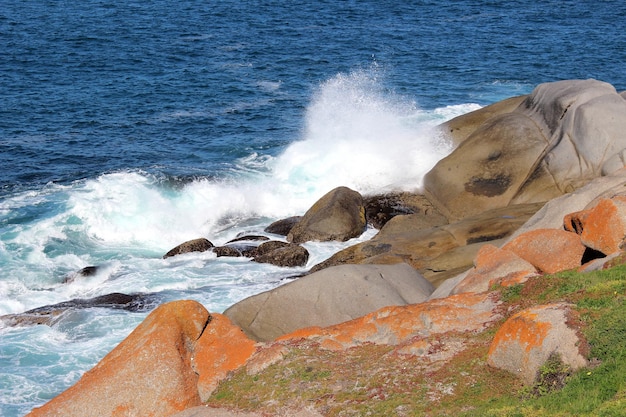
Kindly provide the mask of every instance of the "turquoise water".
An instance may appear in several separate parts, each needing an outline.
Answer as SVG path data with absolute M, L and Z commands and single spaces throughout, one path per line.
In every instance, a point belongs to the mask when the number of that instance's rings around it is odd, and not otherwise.
M 197 2 L 24 1 L 2 0 L 0 18 L 0 314 L 17 313 L 48 304 L 118 292 L 152 294 L 158 302 L 184 298 L 197 300 L 218 313 L 244 297 L 280 285 L 283 279 L 312 266 L 347 244 L 307 244 L 312 256 L 306 268 L 287 269 L 197 253 L 161 260 L 165 251 L 186 240 L 203 236 L 219 245 L 243 232 L 259 234 L 272 220 L 302 213 L 321 195 L 341 184 L 366 194 L 390 188 L 419 189 L 422 175 L 451 149 L 431 128 L 454 116 L 510 96 L 528 93 L 537 83 L 572 78 L 597 78 L 626 90 L 626 6 L 620 1 L 588 1 L 344 2 Z M 64 390 L 124 338 L 148 313 L 93 309 L 63 315 L 51 326 L 0 328 L 0 416 L 21 416 Z M 63 285 L 63 278 L 90 264 L 99 266 L 98 274 Z M 363 240 L 376 233 L 369 229 Z

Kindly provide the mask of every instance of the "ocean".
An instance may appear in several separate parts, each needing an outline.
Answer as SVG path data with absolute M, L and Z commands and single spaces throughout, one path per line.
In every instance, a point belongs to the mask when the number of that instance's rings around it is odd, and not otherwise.
M 422 176 L 452 148 L 433 128 L 451 118 L 508 97 L 529 93 L 539 82 L 593 78 L 612 83 L 619 91 L 626 90 L 626 4 L 622 1 L 384 1 L 216 1 L 0 0 L 0 315 L 18 313 L 45 305 L 117 292 L 150 294 L 157 303 L 180 299 L 196 299 L 213 312 L 220 312 L 243 298 L 278 286 L 344 247 L 375 236 L 376 230 L 369 228 L 363 236 L 346 243 L 306 243 L 311 256 L 305 268 L 283 268 L 250 262 L 247 258 L 217 258 L 211 251 L 162 259 L 164 252 L 187 240 L 204 236 L 218 246 L 242 234 L 260 234 L 274 220 L 303 213 L 321 196 L 336 186 L 347 186 L 367 195 L 392 189 L 419 190 Z M 148 312 L 94 308 L 64 313 L 50 326 L 7 327 L 0 324 L 0 416 L 22 416 L 72 385 L 139 324 Z M 87 266 L 98 266 L 97 274 L 63 283 L 64 279 Z

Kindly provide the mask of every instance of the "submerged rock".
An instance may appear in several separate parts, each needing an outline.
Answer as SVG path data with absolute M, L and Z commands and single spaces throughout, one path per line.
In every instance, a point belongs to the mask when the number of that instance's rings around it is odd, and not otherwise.
M 65 276 L 62 282 L 65 283 L 70 283 L 74 282 L 77 278 L 82 277 L 87 277 L 94 276 L 99 271 L 99 267 L 97 266 L 87 266 L 74 273 Z
M 15 326 L 34 325 L 41 324 L 50 325 L 54 324 L 61 315 L 67 311 L 72 310 L 92 308 L 102 308 L 119 309 L 129 311 L 146 311 L 155 307 L 158 302 L 154 295 L 144 294 L 134 294 L 113 293 L 89 299 L 75 299 L 57 304 L 39 307 L 22 313 L 0 316 L 0 320 L 9 326 Z

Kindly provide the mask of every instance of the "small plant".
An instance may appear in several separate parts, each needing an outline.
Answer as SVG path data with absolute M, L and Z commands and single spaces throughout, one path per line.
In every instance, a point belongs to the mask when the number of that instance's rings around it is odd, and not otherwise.
M 563 388 L 572 374 L 572 370 L 568 365 L 564 364 L 559 354 L 555 353 L 552 353 L 544 364 L 539 369 L 535 378 L 535 383 L 529 389 L 528 396 L 533 397 L 540 397 L 552 392 L 557 391 Z

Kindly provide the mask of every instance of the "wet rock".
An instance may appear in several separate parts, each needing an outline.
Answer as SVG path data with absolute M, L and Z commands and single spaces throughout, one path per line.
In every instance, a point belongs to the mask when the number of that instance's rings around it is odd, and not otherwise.
M 229 246 L 218 246 L 220 247 L 215 247 L 211 249 L 215 253 L 217 257 L 239 257 L 243 256 L 242 252 L 237 249 L 237 248 Z
M 287 236 L 295 224 L 299 222 L 302 218 L 302 216 L 294 216 L 283 219 L 281 219 L 272 223 L 264 229 L 265 232 L 275 234 L 282 236 Z
M 447 219 L 422 195 L 405 192 L 396 192 L 370 196 L 364 198 L 364 203 L 367 221 L 372 226 L 377 229 L 381 229 L 388 221 L 397 216 L 404 215 L 412 215 L 412 222 L 423 224 L 424 228 L 432 227 L 448 223 Z
M 99 269 L 99 267 L 97 266 L 87 266 L 72 274 L 67 275 L 63 280 L 62 282 L 65 283 L 70 283 L 74 282 L 77 278 L 84 277 L 88 277 L 95 276 Z
M 164 259 L 170 257 L 186 253 L 193 252 L 203 252 L 209 250 L 215 246 L 208 240 L 204 238 L 200 238 L 185 242 L 177 246 L 166 253 L 163 257 Z
M 22 313 L 0 316 L 0 318 L 7 326 L 13 326 L 36 325 L 41 324 L 50 325 L 54 324 L 59 317 L 68 310 L 73 310 L 91 308 L 102 308 L 119 309 L 129 311 L 146 311 L 156 307 L 158 301 L 154 295 L 144 294 L 131 294 L 113 293 L 89 299 L 75 299 L 57 304 L 39 307 Z
M 359 236 L 364 232 L 366 227 L 365 210 L 362 197 L 359 193 L 346 187 L 339 187 L 332 190 L 315 203 L 305 214 L 299 222 L 295 224 L 287 236 L 287 240 L 292 243 L 303 243 L 309 241 L 345 241 Z
M 309 257 L 309 253 L 307 249 L 302 246 L 295 244 L 287 244 L 283 242 L 274 242 L 268 242 L 260 246 L 258 251 L 254 255 L 253 261 L 260 263 L 266 263 L 283 267 L 301 267 L 307 264 Z M 272 249 L 262 247 L 265 245 L 270 245 Z

